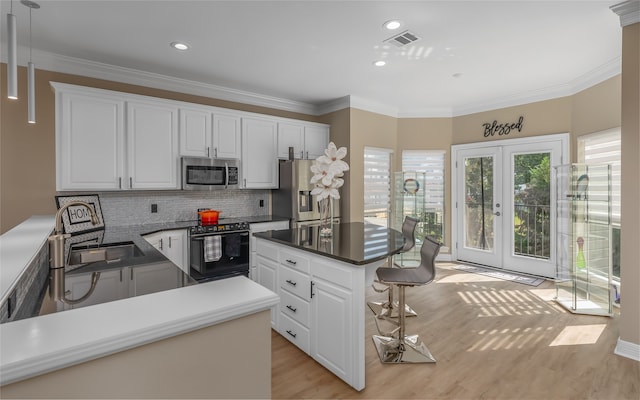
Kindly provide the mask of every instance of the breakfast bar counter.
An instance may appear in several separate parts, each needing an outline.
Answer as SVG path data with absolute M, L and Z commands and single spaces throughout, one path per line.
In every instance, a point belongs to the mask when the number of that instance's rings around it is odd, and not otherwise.
M 332 237 L 320 237 L 318 226 L 309 226 L 301 228 L 254 233 L 257 244 L 257 282 L 280 295 L 281 302 L 272 308 L 271 327 L 337 376 L 357 390 L 365 389 L 365 287 L 373 281 L 375 270 L 386 262 L 387 257 L 400 251 L 403 245 L 402 233 L 394 230 L 371 224 L 355 222 L 334 225 Z

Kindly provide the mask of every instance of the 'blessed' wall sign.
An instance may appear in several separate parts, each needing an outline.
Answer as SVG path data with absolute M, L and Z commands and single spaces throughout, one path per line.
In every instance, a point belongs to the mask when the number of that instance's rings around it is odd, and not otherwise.
M 484 137 L 494 136 L 496 134 L 500 136 L 505 135 L 509 135 L 512 131 L 516 130 L 520 133 L 522 130 L 524 117 L 520 115 L 518 122 L 510 123 L 506 123 L 498 124 L 497 120 L 495 120 L 491 123 L 483 123 L 484 131 Z

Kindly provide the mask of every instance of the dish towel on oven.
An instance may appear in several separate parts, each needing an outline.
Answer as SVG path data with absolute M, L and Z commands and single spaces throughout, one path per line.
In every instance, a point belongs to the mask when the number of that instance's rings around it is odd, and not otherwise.
M 222 254 L 221 243 L 221 235 L 215 235 L 209 236 L 204 237 L 204 262 L 213 262 L 217 261 L 221 258 Z

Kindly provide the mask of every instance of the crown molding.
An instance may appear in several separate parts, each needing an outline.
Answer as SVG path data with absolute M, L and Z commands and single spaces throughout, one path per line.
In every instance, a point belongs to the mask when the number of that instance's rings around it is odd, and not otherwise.
M 177 78 L 159 74 L 96 62 L 77 58 L 65 56 L 33 49 L 33 60 L 38 69 L 113 81 L 200 96 L 293 112 L 315 115 L 318 108 L 314 105 L 221 86 Z M 20 54 L 28 54 L 28 48 L 19 49 Z M 26 60 L 19 60 L 20 65 L 26 65 Z
M 34 49 L 33 60 L 38 69 L 119 82 L 234 102 L 311 115 L 321 115 L 347 108 L 353 108 L 398 118 L 448 118 L 504 108 L 569 96 L 602 82 L 621 73 L 621 57 L 617 57 L 601 66 L 567 83 L 532 91 L 473 102 L 451 107 L 439 107 L 408 109 L 402 109 L 353 95 L 346 96 L 318 105 L 300 102 L 209 84 L 143 71 L 59 55 Z M 18 52 L 18 64 L 26 67 L 28 48 L 21 47 Z M 640 4 L 637 0 L 621 3 L 628 11 L 631 7 L 627 3 Z M 6 50 L 2 49 L 3 62 L 6 62 Z
M 460 116 L 532 103 L 564 97 L 573 95 L 620 74 L 621 72 L 621 57 L 616 57 L 603 65 L 582 75 L 567 83 L 556 85 L 549 87 L 522 93 L 518 93 L 493 99 L 486 99 L 478 102 L 470 103 L 455 107 L 452 116 Z
M 625 27 L 640 22 L 640 0 L 629 0 L 621 3 L 615 4 L 609 8 L 620 17 L 620 22 L 622 27 Z

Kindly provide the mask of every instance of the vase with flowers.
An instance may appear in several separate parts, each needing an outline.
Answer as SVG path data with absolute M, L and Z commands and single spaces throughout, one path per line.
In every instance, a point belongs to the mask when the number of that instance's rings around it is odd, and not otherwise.
M 325 237 L 330 237 L 333 233 L 333 210 L 332 199 L 340 199 L 339 188 L 343 186 L 344 182 L 343 178 L 344 172 L 349 170 L 349 165 L 343 159 L 347 153 L 347 149 L 344 147 L 337 148 L 333 142 L 330 142 L 323 155 L 315 159 L 310 168 L 313 175 L 310 182 L 314 187 L 311 193 L 316 199 L 318 203 L 321 216 L 320 236 Z

